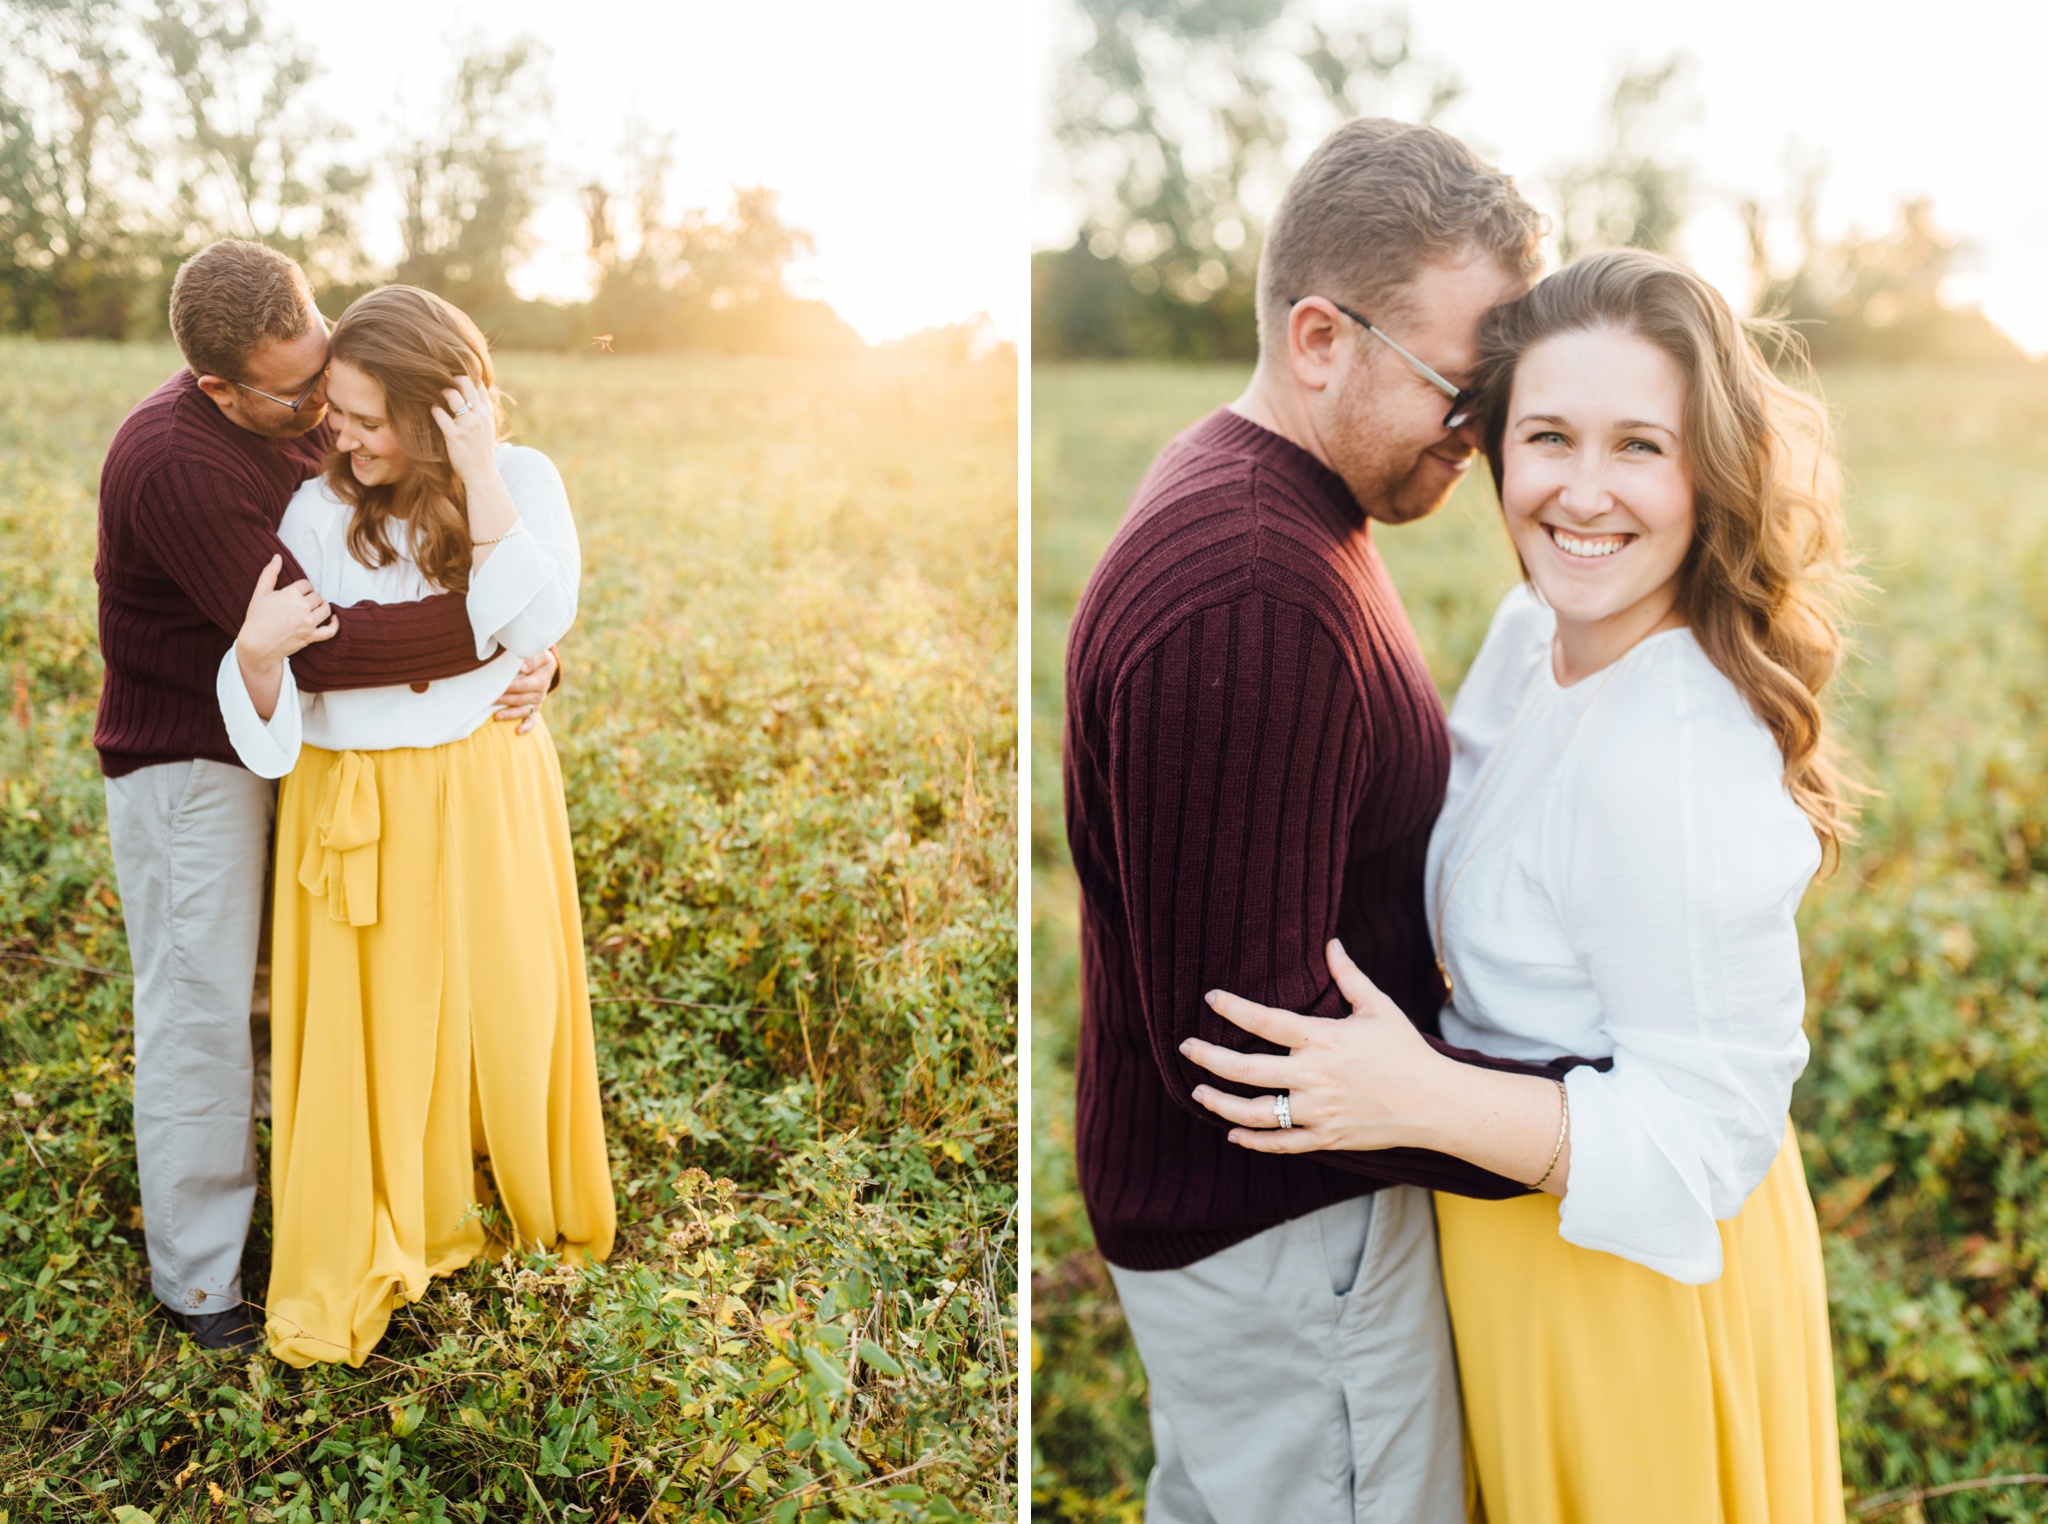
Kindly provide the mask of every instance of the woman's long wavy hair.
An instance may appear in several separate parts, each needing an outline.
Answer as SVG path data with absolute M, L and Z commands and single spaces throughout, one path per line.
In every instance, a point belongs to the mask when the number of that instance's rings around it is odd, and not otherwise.
M 1789 794 L 1809 818 L 1831 864 L 1852 832 L 1859 786 L 1845 777 L 1820 698 L 1845 654 L 1840 605 L 1849 587 L 1840 479 L 1827 409 L 1813 396 L 1779 379 L 1757 339 L 1770 340 L 1780 362 L 1805 370 L 1804 350 L 1793 331 L 1771 322 L 1742 323 L 1712 287 L 1673 259 L 1631 248 L 1589 255 L 1545 279 L 1519 300 L 1494 310 L 1482 324 L 1475 388 L 1482 395 L 1480 422 L 1497 492 L 1502 485 L 1504 436 L 1516 365 L 1532 346 L 1555 335 L 1596 329 L 1634 334 L 1671 356 L 1688 382 L 1683 446 L 1693 485 L 1696 528 L 1679 576 L 1679 608 L 1704 652 L 1738 689 L 1779 743 Z
M 463 482 L 448 460 L 445 440 L 431 413 L 435 406 L 448 407 L 442 394 L 466 373 L 489 397 L 498 436 L 504 436 L 504 416 L 486 340 L 469 316 L 439 296 L 412 286 L 390 285 L 365 294 L 347 308 L 330 335 L 330 363 L 343 362 L 359 369 L 383 386 L 387 419 L 407 456 L 410 468 L 394 482 L 365 487 L 354 478 L 347 453 L 331 450 L 325 467 L 328 484 L 353 510 L 347 537 L 351 555 L 366 565 L 380 568 L 398 558 L 390 536 L 393 520 L 408 526 L 413 558 L 428 582 L 450 591 L 467 592 L 472 551 Z

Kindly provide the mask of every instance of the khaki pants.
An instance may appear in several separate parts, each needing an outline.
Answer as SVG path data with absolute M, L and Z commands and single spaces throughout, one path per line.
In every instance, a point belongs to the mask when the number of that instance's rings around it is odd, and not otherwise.
M 1429 1192 L 1400 1185 L 1280 1225 L 1183 1269 L 1149 1273 L 1111 1267 L 1113 1278 L 1149 1378 L 1156 1461 L 1147 1489 L 1146 1524 L 1465 1524 L 1461 1412 Z
M 134 1120 L 145 1232 L 155 1295 L 176 1310 L 201 1314 L 223 1311 L 241 1299 L 240 1264 L 255 1194 L 251 1007 L 275 794 L 274 785 L 236 766 L 197 760 L 152 766 L 106 782 L 109 829 L 135 977 Z

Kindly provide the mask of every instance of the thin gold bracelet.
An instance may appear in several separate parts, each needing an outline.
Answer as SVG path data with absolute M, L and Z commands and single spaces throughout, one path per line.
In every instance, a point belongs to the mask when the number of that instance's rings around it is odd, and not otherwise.
M 1569 1104 L 1568 1091 L 1563 1079 L 1555 1080 L 1559 1091 L 1561 1107 L 1560 1129 L 1549 1165 L 1537 1181 L 1530 1186 L 1531 1191 L 1539 1191 L 1555 1170 L 1561 1156 L 1569 1125 Z

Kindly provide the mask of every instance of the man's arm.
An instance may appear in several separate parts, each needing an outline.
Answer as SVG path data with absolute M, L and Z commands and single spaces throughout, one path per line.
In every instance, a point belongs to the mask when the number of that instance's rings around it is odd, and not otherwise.
M 268 560 L 275 555 L 285 559 L 278 584 L 285 587 L 306 574 L 278 536 L 268 513 L 254 500 L 221 493 L 217 484 L 183 480 L 176 466 L 157 473 L 144 487 L 136 524 L 148 548 L 165 571 L 213 623 L 231 637 L 240 629 L 251 595 Z M 336 609 L 341 625 L 333 639 L 306 648 L 293 657 L 294 676 L 301 689 L 317 691 L 383 686 L 455 676 L 481 666 L 462 596 L 442 593 L 416 602 L 392 604 L 361 603 Z M 190 506 L 198 502 L 212 505 L 203 512 Z
M 1178 1052 L 1187 1037 L 1242 1050 L 1274 1051 L 1209 1010 L 1205 993 L 1220 988 L 1283 1009 L 1329 1018 L 1348 1016 L 1351 1008 L 1329 974 L 1323 950 L 1335 933 L 1360 773 L 1371 766 L 1364 713 L 1338 645 L 1311 613 L 1255 593 L 1185 622 L 1131 665 L 1116 686 L 1107 738 L 1118 874 L 1150 1046 L 1175 1104 L 1221 1130 L 1231 1125 L 1192 1099 L 1194 1088 L 1217 1080 Z M 1426 1149 L 1318 1154 L 1318 1161 L 1387 1181 L 1491 1198 L 1524 1194 L 1527 1186 Z M 1466 1052 L 1430 1039 L 1454 1058 L 1527 1074 L 1546 1070 Z

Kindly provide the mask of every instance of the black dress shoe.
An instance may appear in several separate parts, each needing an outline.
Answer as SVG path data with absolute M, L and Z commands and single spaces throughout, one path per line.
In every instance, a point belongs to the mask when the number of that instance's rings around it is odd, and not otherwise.
M 158 1302 L 158 1309 L 165 1318 L 203 1347 L 242 1354 L 260 1353 L 265 1345 L 264 1331 L 247 1304 L 239 1304 L 219 1312 L 207 1314 L 188 1314 Z

